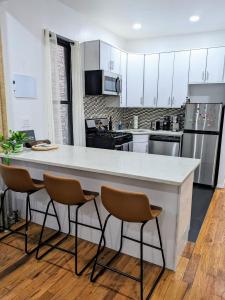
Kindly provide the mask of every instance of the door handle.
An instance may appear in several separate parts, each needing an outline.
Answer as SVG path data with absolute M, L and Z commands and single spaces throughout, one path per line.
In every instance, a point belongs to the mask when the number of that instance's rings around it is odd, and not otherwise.
M 169 95 L 168 101 L 168 105 L 172 104 L 171 103 L 171 97 Z
M 208 81 L 209 77 L 209 72 L 207 70 L 207 76 L 206 80 Z

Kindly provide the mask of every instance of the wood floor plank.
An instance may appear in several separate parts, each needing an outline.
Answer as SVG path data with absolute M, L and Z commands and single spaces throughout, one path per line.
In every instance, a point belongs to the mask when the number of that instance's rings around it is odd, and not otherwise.
M 40 261 L 35 260 L 35 255 L 27 256 L 23 253 L 24 242 L 22 237 L 14 235 L 7 238 L 6 244 L 0 243 L 0 300 L 28 300 L 32 299 L 41 300 L 107 300 L 134 300 L 139 299 L 139 284 L 129 279 L 114 273 L 107 271 L 94 283 L 90 283 L 89 279 L 91 268 L 87 269 L 83 276 L 77 277 L 74 273 L 74 259 L 71 255 L 55 250 L 50 253 Z M 196 243 L 188 243 L 178 264 L 176 272 L 166 270 L 152 297 L 153 300 L 225 300 L 225 190 L 216 190 L 212 200 Z M 122 255 L 114 262 L 113 266 L 138 277 L 140 271 L 139 260 L 126 255 Z M 80 240 L 79 245 L 79 268 L 91 258 L 96 252 L 96 245 Z M 161 268 L 145 262 L 144 272 L 145 278 L 145 293 L 146 295 Z M 39 225 L 32 225 L 30 232 L 34 240 L 38 239 L 40 229 Z M 74 251 L 74 238 L 70 237 L 62 246 Z M 113 255 L 114 251 L 106 249 L 101 259 L 106 260 Z M 46 236 L 53 231 L 49 230 L 45 232 Z M 32 246 L 36 241 L 31 241 Z

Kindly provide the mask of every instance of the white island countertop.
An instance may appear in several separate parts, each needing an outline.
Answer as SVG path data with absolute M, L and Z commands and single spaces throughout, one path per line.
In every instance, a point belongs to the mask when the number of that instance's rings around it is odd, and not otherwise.
M 128 178 L 174 185 L 181 185 L 190 174 L 197 168 L 200 163 L 200 160 L 196 159 L 147 154 L 145 153 L 124 152 L 112 150 L 60 145 L 57 150 L 45 151 L 38 151 L 26 150 L 18 154 L 12 154 L 10 158 L 20 161 L 42 164 L 79 170 Z M 0 157 L 4 157 L 1 153 Z

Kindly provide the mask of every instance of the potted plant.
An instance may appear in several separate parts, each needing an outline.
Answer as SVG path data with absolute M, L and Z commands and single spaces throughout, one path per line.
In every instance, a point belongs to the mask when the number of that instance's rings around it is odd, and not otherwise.
M 9 138 L 7 140 L 7 144 L 10 144 L 12 149 L 13 154 L 14 153 L 18 153 L 23 151 L 23 147 L 24 143 L 28 140 L 28 138 L 27 134 L 22 132 L 9 130 L 10 135 Z
M 4 156 L 2 160 L 4 164 L 9 165 L 11 160 L 10 159 L 10 153 L 12 153 L 13 149 L 11 143 L 5 139 L 3 135 L 1 133 L 0 136 L 0 146 L 2 150 L 0 151 L 3 152 L 5 156 Z

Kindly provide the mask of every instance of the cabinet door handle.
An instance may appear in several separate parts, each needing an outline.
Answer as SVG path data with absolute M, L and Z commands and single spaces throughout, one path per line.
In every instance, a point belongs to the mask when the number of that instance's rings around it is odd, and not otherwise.
M 207 70 L 207 81 L 209 78 L 209 72 Z
M 174 95 L 172 98 L 172 103 L 171 103 L 173 106 L 174 102 Z
M 111 61 L 111 70 L 114 70 L 114 61 Z
M 169 95 L 168 101 L 168 105 L 172 104 L 171 103 L 171 97 Z

